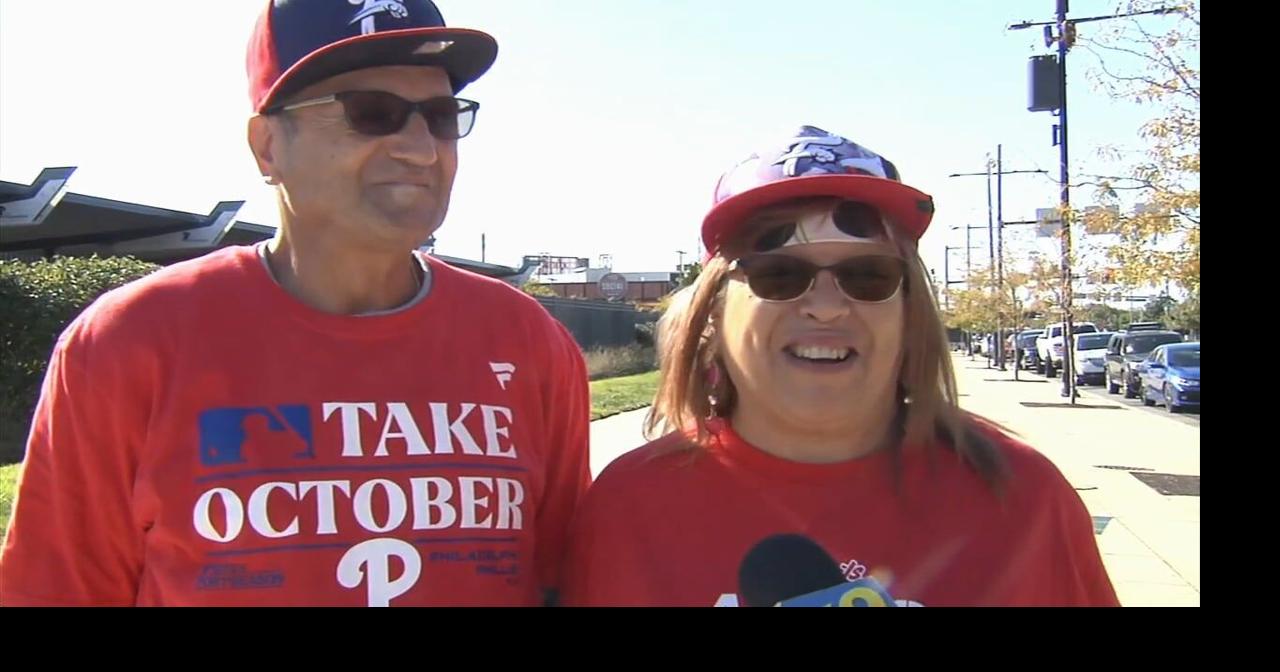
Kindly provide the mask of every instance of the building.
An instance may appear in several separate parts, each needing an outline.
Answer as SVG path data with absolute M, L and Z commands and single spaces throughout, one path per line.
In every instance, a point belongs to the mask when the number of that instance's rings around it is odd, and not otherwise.
M 560 273 L 548 273 L 544 265 L 530 278 L 531 282 L 542 285 L 562 298 L 589 298 L 593 300 L 618 301 L 630 303 L 653 303 L 676 289 L 678 275 L 673 271 L 654 271 L 650 273 L 614 273 L 613 269 L 605 268 L 592 269 L 585 265 L 586 259 L 582 259 L 583 265 L 578 268 L 565 270 Z M 526 261 L 539 257 L 525 257 Z
M 169 264 L 199 256 L 228 245 L 249 244 L 270 238 L 276 230 L 272 227 L 235 220 L 243 201 L 220 201 L 206 214 L 184 212 L 68 192 L 67 185 L 76 168 L 45 168 L 29 186 L 0 180 L 0 255 L 11 258 L 38 258 L 56 256 L 130 256 L 158 264 Z

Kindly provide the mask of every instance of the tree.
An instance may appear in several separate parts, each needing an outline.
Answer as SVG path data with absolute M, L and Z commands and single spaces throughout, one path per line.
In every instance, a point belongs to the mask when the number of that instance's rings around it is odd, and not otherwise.
M 686 287 L 694 282 L 700 274 L 701 266 L 700 262 L 689 262 L 680 270 L 677 281 L 677 290 Z
M 551 288 L 543 284 L 530 280 L 520 287 L 527 294 L 537 297 L 555 297 L 559 295 Z
M 948 290 L 947 295 L 951 308 L 947 313 L 947 327 L 980 332 L 995 332 L 997 328 L 1012 329 L 1022 325 L 1025 305 L 1023 288 L 1027 286 L 1029 279 L 1028 274 L 1010 270 L 1004 274 L 1004 282 L 1001 286 L 988 267 L 974 268 L 966 281 L 964 290 Z
M 1026 285 L 1030 295 L 1033 309 L 1042 314 L 1049 315 L 1051 322 L 1060 316 L 1063 307 L 1062 284 L 1061 279 L 1062 275 L 1059 263 L 1037 254 L 1032 256 L 1030 270 L 1027 276 Z
M 1196 2 L 1187 2 L 1172 14 L 1172 26 L 1154 33 L 1149 26 L 1169 23 L 1170 18 L 1135 17 L 1110 23 L 1116 27 L 1101 30 L 1094 38 L 1082 36 L 1077 44 L 1098 57 L 1098 64 L 1090 76 L 1096 86 L 1110 95 L 1153 107 L 1153 116 L 1140 127 L 1138 135 L 1147 146 L 1124 176 L 1095 176 L 1096 202 L 1104 206 L 1133 206 L 1115 211 L 1097 210 L 1083 217 L 1087 232 L 1098 234 L 1114 234 L 1116 241 L 1107 251 L 1121 284 L 1132 287 L 1172 282 L 1194 294 L 1199 290 L 1200 269 L 1200 14 Z M 1131 0 L 1119 8 L 1124 12 L 1142 11 L 1165 6 L 1152 0 Z M 1115 159 L 1123 159 L 1123 153 L 1113 148 L 1103 148 L 1100 153 Z
M 1112 331 L 1117 330 L 1132 320 L 1128 312 L 1108 305 L 1104 303 L 1095 303 L 1082 307 L 1077 314 L 1077 319 L 1094 323 L 1100 331 Z
M 969 332 L 985 332 L 993 330 L 995 326 L 994 314 L 990 309 L 990 303 L 985 292 L 977 288 L 966 288 L 949 291 L 949 298 L 950 307 L 947 313 L 947 326 Z
M 1166 295 L 1162 295 L 1149 299 L 1144 307 L 1143 314 L 1143 320 L 1165 323 L 1169 322 L 1170 311 L 1176 306 L 1176 302 L 1170 297 Z
M 1171 309 L 1168 314 L 1170 326 L 1190 332 L 1194 338 L 1198 339 L 1200 331 L 1200 320 L 1199 316 L 1200 300 L 1199 293 L 1197 292 L 1181 303 Z

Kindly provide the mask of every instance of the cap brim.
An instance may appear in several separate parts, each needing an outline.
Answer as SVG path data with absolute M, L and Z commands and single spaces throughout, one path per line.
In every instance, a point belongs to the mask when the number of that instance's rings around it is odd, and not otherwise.
M 312 52 L 296 63 L 280 77 L 256 108 L 261 112 L 310 85 L 336 75 L 363 68 L 394 65 L 417 65 L 442 67 L 449 75 L 455 94 L 485 73 L 496 60 L 497 44 L 493 37 L 483 32 L 467 29 L 441 27 L 437 28 L 420 28 L 381 32 L 358 36 L 339 41 Z M 452 42 L 447 47 L 436 53 L 422 49 L 430 42 Z
M 889 216 L 898 230 L 916 240 L 922 236 L 932 220 L 933 206 L 931 196 L 902 183 L 882 178 L 859 175 L 813 175 L 787 179 L 762 185 L 733 196 L 715 205 L 704 218 L 702 229 L 703 242 L 708 256 L 713 255 L 725 241 L 729 241 L 747 217 L 756 210 L 796 198 L 829 196 L 867 203 Z

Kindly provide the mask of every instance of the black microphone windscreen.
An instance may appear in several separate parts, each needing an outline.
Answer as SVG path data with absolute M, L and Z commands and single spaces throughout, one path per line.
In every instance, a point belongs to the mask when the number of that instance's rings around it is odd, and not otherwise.
M 838 565 L 827 552 L 811 539 L 797 534 L 781 534 L 768 537 L 755 545 L 744 557 L 739 569 L 739 593 L 746 606 L 772 606 L 781 601 L 841 584 L 846 580 Z

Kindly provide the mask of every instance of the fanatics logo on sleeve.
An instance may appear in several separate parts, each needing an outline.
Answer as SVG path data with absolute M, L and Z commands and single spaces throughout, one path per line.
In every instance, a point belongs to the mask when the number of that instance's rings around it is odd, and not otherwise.
M 513 375 L 516 369 L 515 364 L 504 362 L 490 362 L 489 365 L 497 381 L 504 391 L 506 388 L 506 384 L 511 381 Z

